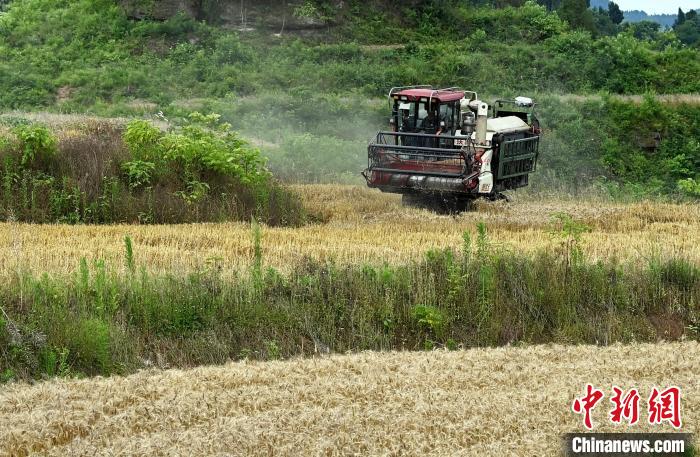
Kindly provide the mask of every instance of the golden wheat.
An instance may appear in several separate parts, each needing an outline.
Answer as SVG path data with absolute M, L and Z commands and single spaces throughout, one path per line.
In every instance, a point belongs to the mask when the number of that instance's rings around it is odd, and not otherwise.
M 342 263 L 402 263 L 416 259 L 429 249 L 460 246 L 462 233 L 466 230 L 474 231 L 479 220 L 486 223 L 491 241 L 504 249 L 525 253 L 555 249 L 561 244 L 561 238 L 550 233 L 552 213 L 565 212 L 591 227 L 592 231 L 582 236 L 582 248 L 589 259 L 645 260 L 648 256 L 656 254 L 681 256 L 692 261 L 700 261 L 700 206 L 651 203 L 622 204 L 599 201 L 518 201 L 511 203 L 478 203 L 476 210 L 455 217 L 435 214 L 424 210 L 402 208 L 398 197 L 356 186 L 326 185 L 302 185 L 294 187 L 310 210 L 323 216 L 329 222 L 297 228 L 262 228 L 263 259 L 265 264 L 283 270 L 305 256 Z M 216 263 L 226 271 L 234 271 L 249 266 L 253 255 L 253 243 L 250 225 L 245 223 L 223 223 L 219 224 L 79 226 L 2 223 L 0 227 L 0 275 L 6 275 L 18 269 L 64 274 L 75 270 L 81 258 L 106 260 L 112 266 L 123 265 L 124 237 L 128 234 L 134 242 L 136 262 L 158 272 L 185 272 Z
M 583 430 L 582 418 L 571 412 L 571 404 L 589 382 L 607 393 L 603 403 L 592 412 L 597 431 L 674 431 L 667 425 L 651 427 L 646 420 L 646 399 L 652 387 L 681 387 L 683 431 L 696 433 L 700 417 L 700 346 L 695 342 L 666 344 L 601 347 L 540 346 L 525 348 L 479 349 L 453 352 L 395 353 L 370 353 L 280 362 L 244 362 L 188 370 L 146 371 L 124 378 L 49 381 L 32 386 L 18 385 L 4 387 L 0 394 L 0 453 L 10 455 L 332 455 L 510 455 L 533 456 L 560 455 L 562 433 Z M 640 423 L 633 427 L 613 427 L 607 418 L 611 385 L 640 390 Z

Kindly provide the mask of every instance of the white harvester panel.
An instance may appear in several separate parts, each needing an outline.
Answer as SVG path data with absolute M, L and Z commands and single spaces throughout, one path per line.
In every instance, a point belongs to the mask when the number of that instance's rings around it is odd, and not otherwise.
M 515 116 L 505 116 L 507 117 L 491 118 L 487 119 L 487 129 L 489 132 L 502 133 L 509 133 L 521 131 L 528 131 L 531 127 L 519 117 Z

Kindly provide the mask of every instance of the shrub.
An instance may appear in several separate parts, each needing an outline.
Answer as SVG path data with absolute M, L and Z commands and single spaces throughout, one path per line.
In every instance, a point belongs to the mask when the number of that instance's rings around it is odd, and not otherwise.
M 98 319 L 90 318 L 91 319 L 80 320 L 74 324 L 72 337 L 69 342 L 70 348 L 70 357 L 73 361 L 72 365 L 77 369 L 89 374 L 100 374 L 107 375 L 111 373 L 114 369 L 112 358 L 113 349 L 111 345 L 112 338 L 111 333 L 112 331 L 108 323 Z
M 159 148 L 159 142 L 164 134 L 160 130 L 147 121 L 143 120 L 133 120 L 127 124 L 126 130 L 124 134 L 124 142 L 128 147 L 134 159 L 138 161 L 142 161 L 155 162 L 162 158 Z
M 148 186 L 151 182 L 153 174 L 157 166 L 152 162 L 147 162 L 140 160 L 134 160 L 122 163 L 122 168 L 124 171 L 130 187 L 135 188 L 144 186 Z
M 17 140 L 10 138 L 3 141 L 0 150 L 0 218 L 12 217 L 20 221 L 82 223 L 135 222 L 143 223 L 248 220 L 253 216 L 270 225 L 299 225 L 305 222 L 305 212 L 298 198 L 276 182 L 266 168 L 266 159 L 245 141 L 215 114 L 205 115 L 193 112 L 184 122 L 174 125 L 166 133 L 145 120 L 130 121 L 125 129 L 92 121 L 69 129 L 58 144 L 55 136 L 46 127 L 16 123 Z M 21 164 L 20 143 L 23 148 L 26 165 Z
M 19 146 L 21 150 L 21 165 L 28 167 L 46 162 L 54 158 L 57 152 L 57 139 L 45 126 L 39 125 L 19 125 L 12 130 L 19 140 Z
M 446 318 L 440 310 L 433 306 L 417 305 L 412 310 L 412 315 L 418 325 L 424 329 L 429 331 L 432 335 L 438 336 L 441 335 L 443 328 L 446 322 Z
M 688 195 L 693 197 L 700 198 L 700 182 L 696 182 L 693 178 L 686 178 L 688 179 L 679 180 L 677 184 L 679 190 Z
M 125 140 L 136 162 L 129 162 L 136 176 L 143 176 L 146 168 L 150 169 L 154 162 L 160 167 L 182 173 L 180 177 L 184 182 L 195 183 L 209 172 L 233 179 L 243 184 L 255 184 L 267 179 L 269 175 L 264 167 L 265 160 L 256 149 L 252 148 L 235 133 L 231 129 L 230 125 L 219 121 L 219 116 L 215 114 L 205 115 L 195 112 L 189 115 L 188 123 L 172 132 L 164 134 L 150 123 L 140 120 L 132 121 L 128 124 L 125 136 Z M 149 165 L 144 165 L 144 161 L 148 161 Z

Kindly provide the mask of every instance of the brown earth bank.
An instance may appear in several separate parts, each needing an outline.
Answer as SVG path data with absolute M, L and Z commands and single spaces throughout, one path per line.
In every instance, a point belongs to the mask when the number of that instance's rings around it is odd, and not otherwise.
M 606 397 L 593 412 L 594 431 L 675 432 L 669 425 L 651 426 L 647 422 L 646 401 L 653 387 L 677 386 L 681 389 L 683 432 L 696 432 L 700 412 L 700 346 L 696 341 L 607 347 L 577 346 L 536 346 L 454 351 L 371 353 L 269 362 L 239 362 L 222 366 L 163 371 L 149 370 L 127 377 L 48 381 L 33 385 L 19 384 L 0 387 L 0 455 L 481 455 L 561 455 L 561 434 L 583 430 L 582 417 L 571 412 L 572 399 L 582 396 L 586 382 L 604 391 Z M 613 426 L 607 418 L 613 386 L 640 390 L 640 422 L 635 426 Z

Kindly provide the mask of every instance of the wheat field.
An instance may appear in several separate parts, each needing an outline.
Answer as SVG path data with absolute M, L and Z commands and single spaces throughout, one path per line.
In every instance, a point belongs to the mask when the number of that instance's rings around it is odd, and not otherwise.
M 596 431 L 674 431 L 667 425 L 651 427 L 646 421 L 646 398 L 651 388 L 675 385 L 681 388 L 683 432 L 696 432 L 700 415 L 700 346 L 695 342 L 665 344 L 598 347 L 543 346 L 412 353 L 367 353 L 285 361 L 232 363 L 225 366 L 163 371 L 147 370 L 131 376 L 77 380 L 53 380 L 35 385 L 9 385 L 0 390 L 0 455 L 229 455 L 238 456 L 261 455 L 384 455 L 547 456 L 560 454 L 562 433 L 583 430 L 582 417 L 571 412 L 571 404 L 589 382 L 606 393 L 606 398 L 592 413 Z M 611 386 L 640 389 L 640 421 L 635 427 L 613 426 L 607 419 Z
M 583 251 L 591 261 L 616 259 L 645 261 L 650 255 L 672 255 L 700 262 L 700 206 L 652 203 L 623 204 L 589 200 L 581 201 L 556 199 L 490 203 L 481 201 L 474 211 L 455 216 L 440 215 L 423 210 L 402 207 L 398 196 L 350 185 L 301 185 L 293 187 L 302 197 L 309 210 L 320 215 L 325 222 L 297 228 L 262 227 L 262 251 L 264 264 L 284 271 L 304 256 L 341 263 L 404 263 L 416 259 L 429 249 L 460 246 L 464 230 L 474 231 L 478 221 L 486 222 L 491 241 L 501 248 L 526 253 L 555 249 L 561 244 L 561 238 L 550 234 L 552 214 L 564 212 L 591 227 L 591 231 L 582 235 Z M 90 260 L 103 259 L 115 269 L 123 265 L 124 237 L 128 235 L 133 239 L 136 262 L 154 272 L 185 272 L 203 268 L 215 263 L 225 271 L 237 271 L 250 265 L 253 254 L 253 239 L 250 225 L 246 223 L 216 223 L 173 225 L 119 225 L 103 226 L 37 225 L 6 222 L 0 224 L 0 277 L 24 269 L 40 273 L 63 274 L 75 271 L 82 257 Z

